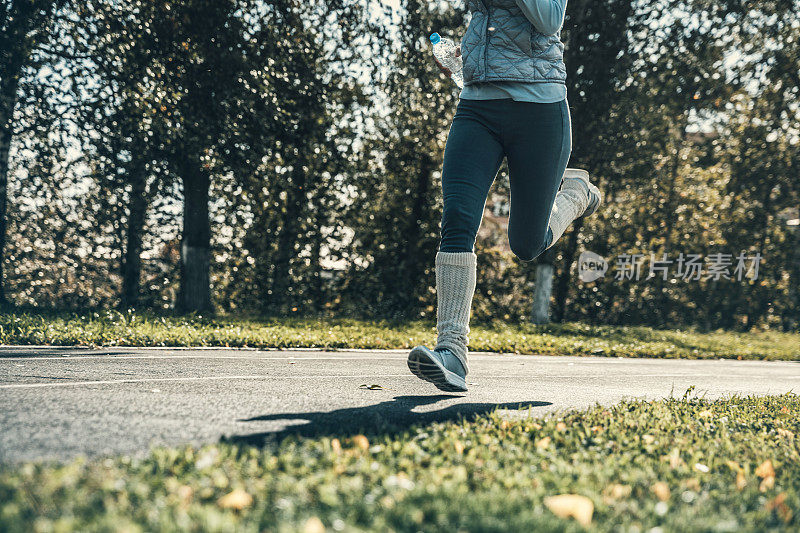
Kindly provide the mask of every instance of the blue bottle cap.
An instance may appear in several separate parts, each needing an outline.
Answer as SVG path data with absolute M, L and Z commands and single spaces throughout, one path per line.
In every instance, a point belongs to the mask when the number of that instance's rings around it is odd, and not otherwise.
M 437 33 L 433 33 L 430 35 L 430 39 L 431 43 L 435 45 L 441 41 L 441 36 Z

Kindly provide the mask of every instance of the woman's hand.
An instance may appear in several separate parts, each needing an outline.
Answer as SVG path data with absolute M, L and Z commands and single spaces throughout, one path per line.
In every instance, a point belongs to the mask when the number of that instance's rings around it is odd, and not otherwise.
M 434 60 L 438 66 L 441 71 L 448 77 L 452 77 L 452 73 L 449 68 L 446 67 L 441 64 L 434 56 Z M 460 44 L 456 50 L 455 55 L 457 57 L 461 56 L 461 51 Z

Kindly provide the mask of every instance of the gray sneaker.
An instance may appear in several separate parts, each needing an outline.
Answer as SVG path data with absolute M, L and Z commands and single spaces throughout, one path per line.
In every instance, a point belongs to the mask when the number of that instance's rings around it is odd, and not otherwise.
M 467 392 L 465 377 L 467 373 L 458 358 L 448 350 L 432 350 L 424 346 L 416 346 L 409 354 L 407 364 L 412 373 L 419 378 L 432 383 L 441 390 L 449 392 Z
M 598 188 L 590 182 L 588 172 L 584 170 L 570 168 L 565 171 L 560 190 L 566 187 L 572 187 L 579 186 L 588 197 L 588 207 L 580 217 L 586 217 L 592 215 L 598 208 L 602 200 L 602 196 Z

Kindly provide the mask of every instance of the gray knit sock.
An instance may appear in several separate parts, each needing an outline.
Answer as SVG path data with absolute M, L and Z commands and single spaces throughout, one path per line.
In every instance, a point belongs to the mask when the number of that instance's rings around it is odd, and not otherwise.
M 569 225 L 586 211 L 589 203 L 588 193 L 589 191 L 588 187 L 581 179 L 571 179 L 570 172 L 586 172 L 583 171 L 568 169 L 565 175 L 565 179 L 561 189 L 557 194 L 551 213 L 549 223 L 550 230 L 552 231 L 552 238 L 549 247 L 553 246 L 563 234 Z
M 437 328 L 438 334 L 436 350 L 446 349 L 458 358 L 467 373 L 468 338 L 470 310 L 476 283 L 476 255 L 471 252 L 452 253 L 444 252 L 438 252 L 436 258 L 436 280 L 438 304 L 437 309 Z

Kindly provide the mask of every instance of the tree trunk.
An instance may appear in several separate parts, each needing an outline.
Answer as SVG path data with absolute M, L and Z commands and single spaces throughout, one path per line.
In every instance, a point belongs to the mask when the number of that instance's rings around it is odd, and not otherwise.
M 552 248 L 540 257 L 535 269 L 534 293 L 532 309 L 530 321 L 535 324 L 546 324 L 550 322 L 550 304 L 552 293 L 554 267 L 553 262 L 554 253 Z
M 667 188 L 667 193 L 663 213 L 664 218 L 667 222 L 663 228 L 664 234 L 663 253 L 670 254 L 673 243 L 673 231 L 674 225 L 672 221 L 676 209 L 677 185 L 681 162 L 681 154 L 687 140 L 687 128 L 689 117 L 689 110 L 677 118 L 677 130 L 675 134 L 676 144 L 670 167 Z M 668 293 L 662 293 L 655 303 L 659 311 L 662 324 L 668 323 L 673 316 L 674 300 Z
M 579 218 L 573 222 L 571 230 L 563 253 L 564 269 L 558 279 L 556 294 L 556 320 L 564 322 L 566 319 L 566 301 L 570 287 L 569 283 L 571 278 L 571 266 L 574 260 L 578 246 L 579 234 L 583 224 L 583 218 Z
M 406 237 L 405 257 L 402 261 L 403 267 L 401 274 L 402 283 L 395 285 L 396 294 L 405 313 L 412 317 L 418 302 L 419 295 L 417 289 L 426 264 L 430 261 L 430 258 L 421 256 L 421 240 L 423 233 L 421 225 L 426 217 L 426 212 L 429 208 L 432 183 L 431 174 L 434 167 L 433 162 L 427 154 L 423 154 L 416 178 L 415 187 L 413 193 L 413 202 L 409 224 L 404 232 Z
M 210 286 L 210 239 L 209 196 L 210 176 L 200 168 L 198 162 L 193 161 L 183 166 L 182 175 L 184 190 L 183 228 L 181 248 L 180 283 L 178 309 L 183 312 L 207 312 L 211 310 Z
M 268 310 L 274 312 L 290 305 L 294 307 L 295 302 L 294 295 L 290 294 L 293 282 L 291 269 L 293 260 L 297 254 L 296 247 L 301 230 L 301 220 L 305 211 L 306 191 L 306 174 L 301 168 L 295 170 L 292 175 L 292 180 L 287 193 L 287 197 L 277 240 L 278 245 L 274 262 L 274 274 L 271 288 L 272 293 L 265 301 Z
M 7 2 L 2 10 L 4 17 L 3 24 L 4 28 L 0 46 L 3 50 L 3 71 L 0 75 L 0 306 L 7 304 L 5 292 L 4 273 L 4 263 L 7 226 L 7 192 L 10 146 L 14 136 L 13 117 L 17 101 L 17 93 L 19 81 L 23 68 L 28 62 L 31 51 L 45 32 L 50 23 L 56 5 L 55 1 L 41 2 Z
M 9 153 L 11 138 L 10 132 L 8 128 L 4 127 L 0 131 L 0 306 L 5 306 L 7 302 L 5 294 L 4 269 L 5 248 L 7 228 L 7 194 Z
M 795 244 L 793 261 L 792 262 L 794 283 L 790 285 L 794 287 L 791 297 L 792 307 L 789 311 L 791 318 L 788 322 L 789 326 L 789 331 L 800 331 L 800 227 L 796 227 L 793 231 L 796 244 Z
M 675 212 L 675 206 L 676 188 L 680 165 L 680 157 L 685 144 L 687 135 L 686 130 L 689 118 L 689 112 L 687 111 L 677 119 L 676 145 L 670 167 L 669 176 L 667 186 L 667 196 L 664 209 L 665 219 L 669 221 Z M 670 249 L 672 242 L 672 230 L 674 225 L 670 222 L 665 225 L 664 245 L 662 250 L 666 253 L 670 253 Z
M 135 166 L 130 177 L 131 189 L 130 193 L 126 240 L 122 270 L 122 284 L 121 307 L 125 309 L 130 308 L 135 308 L 139 305 L 141 276 L 141 257 L 143 241 L 143 235 L 147 206 L 145 165 L 141 164 Z
M 18 73 L 10 75 L 10 79 L 0 95 L 0 306 L 5 306 L 7 302 L 5 293 L 4 270 L 5 247 L 7 235 L 7 194 L 10 148 L 13 136 L 13 116 L 16 103 L 18 80 Z
M 311 263 L 313 270 L 311 277 L 309 291 L 309 298 L 313 303 L 317 310 L 324 304 L 326 300 L 323 296 L 325 294 L 324 281 L 322 275 L 323 269 L 321 263 L 322 255 L 321 255 L 323 240 L 322 235 L 316 235 L 312 244 L 311 257 Z M 323 207 L 317 207 L 318 210 Z
M 757 251 L 759 255 L 763 256 L 770 225 L 772 205 L 772 187 L 767 187 L 761 202 L 762 214 L 760 218 L 760 225 L 761 229 L 758 242 Z M 759 319 L 763 318 L 767 313 L 768 308 L 770 304 L 770 300 L 762 299 L 758 304 L 747 306 L 747 310 L 744 317 L 744 330 L 751 330 L 757 323 Z

